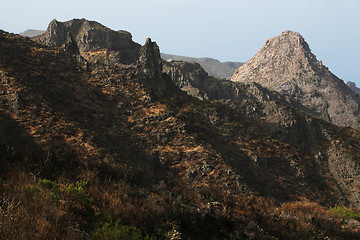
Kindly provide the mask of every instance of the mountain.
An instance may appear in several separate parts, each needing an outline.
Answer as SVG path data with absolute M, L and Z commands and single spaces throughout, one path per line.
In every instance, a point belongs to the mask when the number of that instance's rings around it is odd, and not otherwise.
M 358 88 L 354 82 L 349 81 L 349 82 L 346 83 L 347 86 L 357 94 L 360 95 L 360 88 Z
M 19 33 L 19 35 L 26 37 L 33 37 L 44 34 L 46 32 L 42 30 L 40 30 L 29 29 L 23 32 Z
M 71 37 L 76 43 L 81 53 L 87 52 L 91 55 L 102 49 L 108 49 L 106 56 L 106 60 L 110 57 L 115 59 L 110 60 L 122 63 L 133 63 L 138 59 L 139 55 L 140 45 L 132 41 L 132 36 L 129 32 L 121 30 L 117 31 L 112 30 L 94 21 L 90 21 L 85 19 L 74 19 L 66 22 L 60 22 L 56 20 L 51 21 L 45 33 L 33 38 L 34 40 L 53 47 L 60 47 L 64 45 L 68 37 Z M 111 52 L 116 52 L 113 57 Z
M 210 58 L 196 58 L 180 56 L 161 53 L 161 57 L 165 60 L 169 61 L 176 60 L 174 61 L 196 62 L 200 64 L 210 76 L 216 77 L 219 78 L 228 78 L 244 63 L 240 62 L 221 62 L 216 59 Z
M 359 114 L 360 100 L 358 96 L 341 80 L 331 73 L 316 57 L 312 52 L 302 36 L 298 33 L 290 31 L 285 31 L 280 36 L 269 39 L 255 56 L 237 70 L 231 78 L 232 81 L 248 83 L 252 82 L 256 82 L 287 97 L 290 102 L 295 106 L 308 112 L 339 125 L 348 126 L 359 129 L 360 127 L 360 118 Z
M 210 76 L 196 63 L 161 61 L 159 46 L 149 38 L 141 48 L 135 62 L 112 64 L 105 60 L 106 55 L 116 54 L 116 50 L 106 49 L 83 51 L 75 36 L 66 32 L 56 32 L 59 39 L 66 38 L 60 47 L 48 46 L 20 36 L 0 31 L 0 186 L 0 239 L 250 239 L 359 239 L 360 214 L 356 207 L 360 201 L 359 183 L 360 132 L 355 129 L 337 126 L 298 109 L 288 103 L 285 97 L 256 83 L 245 83 L 220 80 Z M 204 100 L 200 100 L 181 91 L 177 86 L 203 90 Z

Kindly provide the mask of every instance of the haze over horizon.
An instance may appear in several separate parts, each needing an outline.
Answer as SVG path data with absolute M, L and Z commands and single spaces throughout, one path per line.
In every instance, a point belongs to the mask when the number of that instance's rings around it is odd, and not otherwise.
M 123 29 L 132 33 L 134 41 L 143 44 L 148 36 L 158 43 L 162 52 L 172 54 L 193 57 L 210 57 L 225 61 L 248 61 L 262 47 L 267 39 L 279 35 L 286 30 L 292 30 L 300 33 L 308 43 L 313 52 L 333 73 L 346 82 L 351 81 L 360 86 L 360 33 L 359 29 L 360 15 L 360 0 L 307 0 L 301 1 L 287 0 L 276 0 L 272 1 L 260 0 L 245 1 L 237 0 L 208 1 L 202 0 L 195 1 L 185 0 L 180 2 L 164 0 L 145 1 L 147 0 L 121 1 L 114 2 L 107 0 L 102 1 L 84 0 L 73 1 L 65 0 L 56 5 L 43 0 L 29 1 L 20 0 L 8 1 L 0 0 L 0 7 L 2 11 L 0 18 L 0 29 L 15 33 L 19 33 L 28 29 L 45 30 L 52 19 L 66 21 L 75 18 L 84 18 L 96 21 L 112 29 L 117 30 Z

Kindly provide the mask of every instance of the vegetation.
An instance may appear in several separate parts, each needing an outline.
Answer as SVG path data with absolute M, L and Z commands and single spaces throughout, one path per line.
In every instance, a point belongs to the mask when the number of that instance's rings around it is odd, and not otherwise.
M 167 94 L 153 91 L 143 83 L 141 76 L 136 67 L 128 66 L 106 67 L 90 62 L 87 67 L 70 60 L 59 50 L 48 48 L 12 34 L 1 33 L 0 64 L 0 138 L 0 239 L 229 239 L 349 239 L 357 239 L 360 235 L 356 222 L 360 213 L 356 210 L 330 205 L 346 203 L 333 179 L 321 170 L 310 153 L 302 151 L 297 142 L 272 134 L 276 130 L 293 133 L 290 127 L 284 129 L 267 123 L 262 119 L 248 119 L 243 112 L 218 102 L 200 101 L 181 93 Z M 311 120 L 320 125 L 336 139 L 348 139 L 347 143 L 355 157 L 359 157 L 359 132 L 351 130 L 345 131 L 316 119 Z M 325 140 L 321 147 L 325 148 L 332 143 Z
M 111 223 L 112 222 L 103 224 L 101 227 L 96 228 L 93 234 L 92 235 L 94 240 L 114 240 L 118 239 L 131 240 L 139 240 L 143 239 L 147 240 L 154 239 L 147 236 L 143 237 L 141 231 L 140 231 L 134 227 L 132 227 L 122 226 L 118 220 L 115 224 Z
M 354 219 L 356 220 L 360 220 L 360 215 L 359 213 L 344 206 L 340 206 L 336 205 L 330 209 L 330 212 L 335 216 L 340 218 L 344 220 Z

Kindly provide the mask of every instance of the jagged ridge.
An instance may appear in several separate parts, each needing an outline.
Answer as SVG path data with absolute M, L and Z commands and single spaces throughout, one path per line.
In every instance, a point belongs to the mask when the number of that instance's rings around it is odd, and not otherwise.
M 81 52 L 93 51 L 101 49 L 106 49 L 118 52 L 117 60 L 123 63 L 132 63 L 138 60 L 139 55 L 140 45 L 132 41 L 132 36 L 129 32 L 120 30 L 121 31 L 114 31 L 94 21 L 90 21 L 85 19 L 75 19 L 65 22 L 60 22 L 54 19 L 49 25 L 45 33 L 39 36 L 34 37 L 33 39 L 49 46 L 62 47 L 66 41 L 67 34 L 70 34 L 76 42 Z

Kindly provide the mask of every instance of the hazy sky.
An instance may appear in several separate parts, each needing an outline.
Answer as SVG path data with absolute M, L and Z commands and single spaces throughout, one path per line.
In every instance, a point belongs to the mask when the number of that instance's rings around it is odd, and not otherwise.
M 39 0 L 0 0 L 0 29 L 16 33 L 29 29 L 45 29 L 50 21 L 54 19 L 65 21 L 75 18 L 84 18 L 97 21 L 110 28 L 117 30 L 123 29 L 131 32 L 135 41 L 143 44 L 146 38 L 150 37 L 158 43 L 162 52 L 173 54 L 196 57 L 212 57 L 224 61 L 247 61 L 260 49 L 268 38 L 280 35 L 283 30 L 291 30 L 300 32 L 307 42 L 315 55 L 336 75 L 345 81 L 354 81 L 360 87 L 360 0 L 115 0 L 63 0 L 59 1 Z

